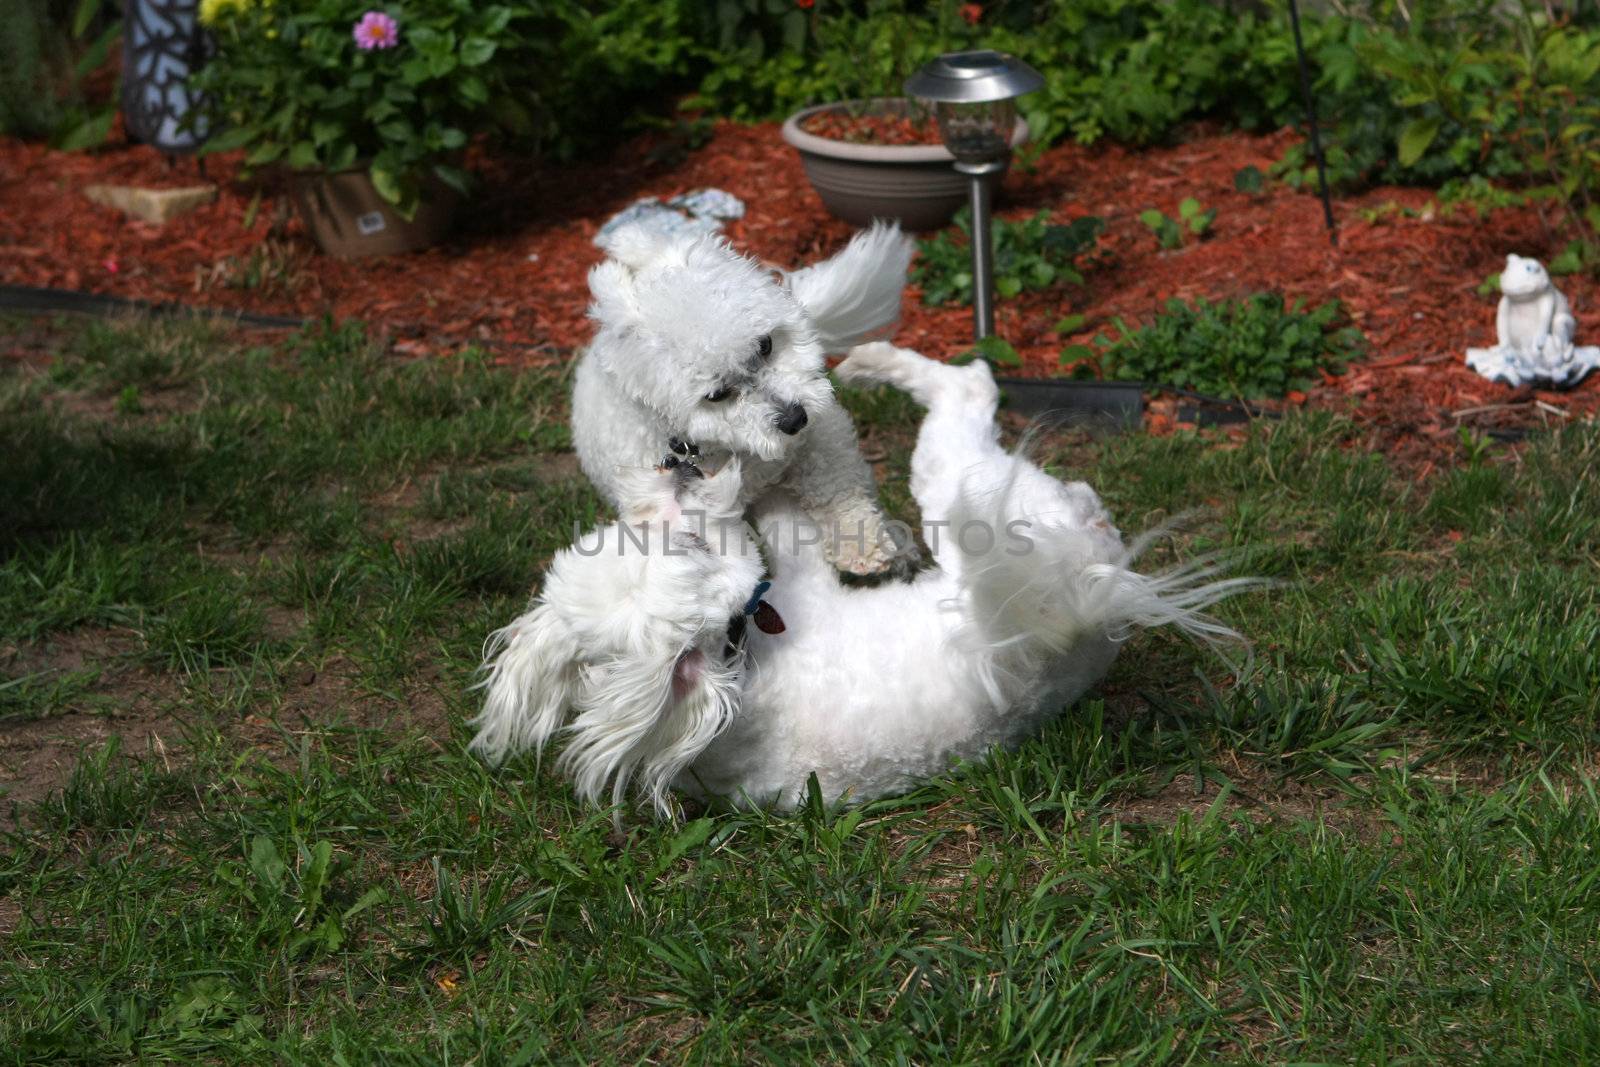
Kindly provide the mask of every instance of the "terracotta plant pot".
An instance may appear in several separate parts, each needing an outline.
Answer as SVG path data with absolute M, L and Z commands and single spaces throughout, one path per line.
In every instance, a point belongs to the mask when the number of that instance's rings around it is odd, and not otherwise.
M 906 115 L 911 105 L 904 98 L 883 98 L 868 102 L 850 101 L 807 108 L 788 118 L 782 129 L 783 139 L 798 151 L 808 177 L 830 214 L 857 225 L 868 225 L 875 219 L 898 219 L 906 229 L 923 230 L 942 228 L 968 199 L 968 178 L 953 170 L 954 157 L 941 145 L 870 145 L 831 140 L 805 132 L 800 126 L 813 115 L 833 110 L 864 109 L 867 114 Z M 1013 149 L 1027 138 L 1028 127 L 1019 117 L 1012 138 Z
M 436 244 L 450 232 L 460 196 L 455 190 L 434 178 L 423 181 L 421 201 L 413 217 L 407 220 L 376 191 L 363 168 L 334 174 L 304 175 L 294 181 L 294 200 L 303 223 L 324 252 L 342 258 L 404 253 Z

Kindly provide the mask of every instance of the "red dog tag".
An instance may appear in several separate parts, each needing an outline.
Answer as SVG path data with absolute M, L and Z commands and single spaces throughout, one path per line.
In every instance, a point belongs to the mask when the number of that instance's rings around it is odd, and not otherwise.
M 783 633 L 786 627 L 779 613 L 769 604 L 763 600 L 758 602 L 752 615 L 754 622 L 758 629 L 767 634 L 772 635 Z

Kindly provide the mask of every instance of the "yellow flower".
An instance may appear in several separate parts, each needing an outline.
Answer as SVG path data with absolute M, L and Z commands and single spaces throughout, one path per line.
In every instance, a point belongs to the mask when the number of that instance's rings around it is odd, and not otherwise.
M 249 0 L 200 0 L 198 15 L 199 21 L 205 26 L 213 26 L 221 19 L 233 12 L 243 11 L 248 5 Z

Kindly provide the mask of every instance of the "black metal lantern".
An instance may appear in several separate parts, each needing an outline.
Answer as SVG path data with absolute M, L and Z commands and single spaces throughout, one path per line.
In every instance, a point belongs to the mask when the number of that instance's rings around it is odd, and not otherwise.
M 171 154 L 193 152 L 207 139 L 204 123 L 186 120 L 197 101 L 189 85 L 189 75 L 207 60 L 210 40 L 198 23 L 198 0 L 126 0 L 123 31 L 123 83 L 121 100 L 125 126 L 130 136 Z
M 979 340 L 993 333 L 993 264 L 990 203 L 992 178 L 1005 170 L 1016 120 L 1015 98 L 1044 86 L 1044 78 L 1028 64 L 1005 53 L 985 50 L 948 53 L 930 62 L 907 81 L 904 91 L 911 96 L 932 101 L 944 146 L 956 157 L 955 170 L 969 176 L 972 216 L 975 334 Z

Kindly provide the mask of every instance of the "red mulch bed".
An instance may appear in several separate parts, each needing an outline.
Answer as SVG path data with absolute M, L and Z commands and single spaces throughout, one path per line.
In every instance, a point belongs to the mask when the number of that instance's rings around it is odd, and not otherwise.
M 749 213 L 727 229 L 736 244 L 780 266 L 804 265 L 837 250 L 853 231 L 825 212 L 775 125 L 717 125 L 708 144 L 688 150 L 664 132 L 642 135 L 604 161 L 560 167 L 508 160 L 481 160 L 485 186 L 448 246 L 387 260 L 339 261 L 318 255 L 283 206 L 282 185 L 233 182 L 237 161 L 211 159 L 206 166 L 224 184 L 217 203 L 159 229 L 87 202 L 80 190 L 94 181 L 189 184 L 198 176 L 193 160 L 171 164 L 143 146 L 115 147 L 90 156 L 0 140 L 0 283 L 46 286 L 260 312 L 360 318 L 389 333 L 403 351 L 449 351 L 469 342 L 495 343 L 507 361 L 551 362 L 588 339 L 586 272 L 601 256 L 590 240 L 602 222 L 636 198 L 717 185 L 746 200 Z M 1493 341 L 1494 299 L 1474 292 L 1510 250 L 1548 259 L 1564 244 L 1531 209 L 1501 210 L 1481 222 L 1470 211 L 1405 217 L 1391 205 L 1423 211 L 1432 199 L 1426 189 L 1382 188 L 1335 203 L 1341 243 L 1330 247 L 1317 199 L 1274 184 L 1257 196 L 1234 190 L 1233 175 L 1248 164 L 1265 170 L 1294 136 L 1289 130 L 1261 138 L 1200 130 L 1180 146 L 1136 151 L 1109 145 L 1055 147 L 1033 169 L 1012 171 L 1001 213 L 1020 217 L 1047 207 L 1058 219 L 1093 213 L 1106 219 L 1102 262 L 1087 272 L 1086 284 L 999 302 L 998 331 L 1024 353 L 1027 374 L 1052 374 L 1063 343 L 1089 339 L 1117 316 L 1140 320 L 1171 296 L 1223 298 L 1271 288 L 1316 302 L 1339 298 L 1372 343 L 1368 361 L 1290 401 L 1350 410 L 1376 431 L 1374 443 L 1407 451 L 1450 447 L 1458 421 L 1479 428 L 1531 427 L 1600 411 L 1600 374 L 1569 393 L 1518 391 L 1487 382 L 1463 367 L 1463 350 Z M 897 340 L 944 358 L 967 348 L 971 314 L 961 308 L 927 308 L 911 297 Z M 1136 214 L 1150 206 L 1172 214 L 1188 195 L 1219 211 L 1210 235 L 1180 250 L 1163 252 Z M 228 257 L 243 259 L 273 234 L 294 288 L 236 289 L 224 281 Z M 1577 312 L 1580 340 L 1600 338 L 1600 292 L 1593 278 L 1568 277 L 1561 282 Z M 1068 313 L 1087 317 L 1075 338 L 1058 337 L 1051 326 Z M 257 190 L 264 200 L 250 226 L 244 223 Z M 1171 419 L 1159 407 L 1151 428 L 1165 430 Z

